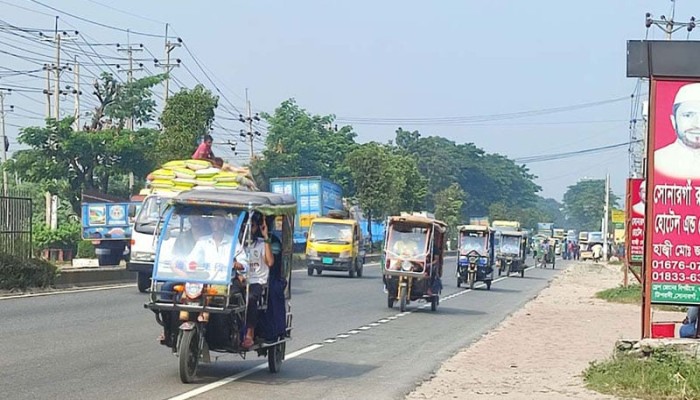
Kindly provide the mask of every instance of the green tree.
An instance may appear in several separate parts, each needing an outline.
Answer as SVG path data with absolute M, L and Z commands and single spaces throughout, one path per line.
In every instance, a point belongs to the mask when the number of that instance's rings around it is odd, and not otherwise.
M 465 194 L 460 185 L 456 183 L 452 183 L 451 185 L 435 194 L 435 217 L 449 225 L 449 237 L 454 240 L 456 239 L 456 228 L 462 221 L 463 210 L 465 198 Z
M 601 179 L 588 179 L 579 181 L 574 185 L 569 186 L 563 198 L 566 214 L 573 225 L 577 227 L 579 231 L 598 231 L 604 214 L 605 194 L 605 181 Z M 610 205 L 615 206 L 620 199 L 611 192 L 610 197 Z
M 218 105 L 218 97 L 214 95 L 202 85 L 197 85 L 191 90 L 183 88 L 177 93 L 168 98 L 160 118 L 163 131 L 159 138 L 157 146 L 158 152 L 158 158 L 160 163 L 170 160 L 183 159 L 189 158 L 194 151 L 198 139 L 210 131 L 215 115 L 215 110 Z
M 153 148 L 157 132 L 149 129 L 141 129 L 135 132 L 124 130 L 110 129 L 87 133 L 72 131 L 73 118 L 67 118 L 60 121 L 49 119 L 45 127 L 28 127 L 21 130 L 17 140 L 31 148 L 17 151 L 8 163 L 8 169 L 12 172 L 16 172 L 23 181 L 42 184 L 46 189 L 69 201 L 75 213 L 80 216 L 80 202 L 81 192 L 85 189 L 96 189 L 106 193 L 110 193 L 110 178 L 132 172 L 139 178 L 143 178 L 153 167 L 149 149 Z
M 298 106 L 293 99 L 285 100 L 272 114 L 262 114 L 269 125 L 265 148 L 262 158 L 254 160 L 252 169 L 259 184 L 266 188 L 270 178 L 288 176 L 322 176 L 337 182 L 350 194 L 353 190 L 350 178 L 350 172 L 344 162 L 346 156 L 358 146 L 354 140 L 356 136 L 351 127 L 345 126 L 338 129 L 333 128 L 334 116 L 330 115 L 326 116 L 312 115 Z
M 345 163 L 350 173 L 355 189 L 355 199 L 367 217 L 370 230 L 372 219 L 381 218 L 399 211 L 402 205 L 402 195 L 405 190 L 405 179 L 396 179 L 398 162 L 393 158 L 391 151 L 384 146 L 375 142 L 371 142 L 359 146 L 347 155 Z

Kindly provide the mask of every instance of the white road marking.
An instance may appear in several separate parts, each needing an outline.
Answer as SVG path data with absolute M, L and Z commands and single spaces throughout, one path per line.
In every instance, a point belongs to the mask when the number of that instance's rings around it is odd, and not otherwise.
M 203 386 L 171 398 L 168 400 L 185 400 L 210 391 L 227 384 L 245 377 L 263 369 L 267 368 L 267 363 L 263 363 L 252 368 Z M 322 347 L 324 346 L 320 344 L 313 344 L 289 354 L 285 356 L 285 360 L 292 359 Z
M 33 293 L 24 294 L 16 295 L 0 296 L 0 300 L 5 300 L 21 298 L 26 298 L 48 296 L 63 294 L 77 293 L 84 292 L 100 291 L 118 289 L 133 287 L 136 287 L 136 284 L 121 284 L 119 285 L 101 286 L 78 288 L 80 289 L 61 290 L 49 292 Z

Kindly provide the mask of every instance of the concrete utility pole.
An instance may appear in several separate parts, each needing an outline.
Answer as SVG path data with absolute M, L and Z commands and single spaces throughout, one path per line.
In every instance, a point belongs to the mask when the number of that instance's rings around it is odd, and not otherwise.
M 3 195 L 7 197 L 9 193 L 8 184 L 8 176 L 7 172 L 4 167 L 7 160 L 7 145 L 9 142 L 6 135 L 5 122 L 5 96 L 11 94 L 11 89 L 0 88 L 0 134 L 1 138 L 0 143 L 0 147 L 2 147 L 2 157 L 3 179 Z
M 143 44 L 139 44 L 138 47 L 134 47 L 129 43 L 126 48 L 122 48 L 121 45 L 117 44 L 118 49 L 116 50 L 118 51 L 127 53 L 128 61 L 128 68 L 126 71 L 122 70 L 120 72 L 127 72 L 127 82 L 132 84 L 133 80 L 133 71 L 143 71 L 143 64 L 141 63 L 138 64 L 138 68 L 134 68 L 133 61 L 133 52 L 143 51 Z M 127 129 L 132 130 L 134 129 L 134 120 L 132 115 L 126 122 Z
M 610 187 L 610 178 L 609 174 L 606 174 L 605 187 L 605 199 L 604 214 L 602 222 L 603 238 L 603 260 L 606 261 L 608 260 L 608 231 L 609 209 Z
M 181 62 L 181 59 L 176 59 L 176 63 L 172 64 L 171 63 L 170 53 L 177 47 L 179 47 L 183 44 L 181 38 L 177 38 L 176 42 L 171 42 L 168 37 L 168 24 L 166 24 L 165 31 L 165 63 L 160 63 L 160 61 L 156 59 L 154 60 L 155 66 L 159 67 L 164 69 L 167 75 L 164 83 L 165 85 L 164 101 L 168 102 L 167 101 L 169 94 L 169 87 L 170 73 L 172 69 L 179 66 Z
M 74 57 L 74 64 L 73 68 L 74 76 L 74 85 L 72 89 L 74 96 L 74 131 L 81 131 L 80 120 L 80 96 L 82 93 L 80 89 L 80 76 L 78 58 L 76 54 Z
M 43 68 L 46 72 L 46 88 L 42 91 L 46 96 L 46 108 L 45 110 L 46 118 L 52 118 L 51 107 L 51 71 L 54 65 L 44 64 Z
M 253 121 L 260 121 L 260 118 L 258 114 L 253 115 L 252 112 L 251 102 L 248 99 L 248 90 L 246 87 L 246 96 L 247 116 L 244 117 L 243 115 L 239 114 L 239 121 L 247 124 L 247 130 L 241 130 L 240 135 L 245 138 L 249 141 L 250 151 L 250 160 L 252 161 L 255 155 L 254 148 L 254 136 L 261 136 L 260 132 L 254 130 Z
M 54 79 L 54 113 L 53 117 L 58 121 L 60 118 L 60 94 L 68 94 L 60 89 L 60 77 L 62 70 L 70 68 L 67 66 L 61 66 L 61 42 L 68 40 L 75 40 L 77 36 L 70 36 L 68 32 L 65 31 L 59 32 L 58 27 L 58 17 L 56 17 L 55 24 L 54 37 L 45 37 L 40 31 L 39 35 L 43 38 L 41 39 L 54 43 L 56 51 L 56 62 L 53 68 L 55 74 Z M 73 34 L 78 35 L 79 31 L 75 31 Z M 50 88 L 46 89 L 50 91 Z

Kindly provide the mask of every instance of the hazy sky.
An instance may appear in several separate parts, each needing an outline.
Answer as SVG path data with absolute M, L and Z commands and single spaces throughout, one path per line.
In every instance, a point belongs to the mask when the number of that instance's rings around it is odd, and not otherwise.
M 223 93 L 215 133 L 217 142 L 233 140 L 244 125 L 230 118 L 243 108 L 246 87 L 255 110 L 272 111 L 282 101 L 293 96 L 302 107 L 315 114 L 334 114 L 341 120 L 369 119 L 367 124 L 353 124 L 361 141 L 393 139 L 396 126 L 420 130 L 423 135 L 440 135 L 459 142 L 473 142 L 479 147 L 514 158 L 571 151 L 624 142 L 629 138 L 630 100 L 625 100 L 594 107 L 522 118 L 490 119 L 476 124 L 467 117 L 535 111 L 620 98 L 632 94 L 636 81 L 625 77 L 626 40 L 645 38 L 644 12 L 669 15 L 670 0 L 604 0 L 570 1 L 541 0 L 435 1 L 266 1 L 256 0 L 234 1 L 39 0 L 42 3 L 89 20 L 141 33 L 164 34 L 165 22 L 171 23 L 170 35 L 181 37 Z M 80 39 L 67 46 L 64 59 L 76 54 L 87 64 L 118 63 L 125 69 L 124 53 L 117 53 L 115 43 L 127 44 L 127 34 L 53 11 L 31 0 L 0 0 L 0 81 L 0 86 L 44 88 L 43 71 L 8 77 L 8 69 L 26 71 L 41 69 L 40 63 L 56 56 L 50 46 L 11 34 L 7 26 L 51 29 L 58 14 L 60 30 L 80 30 Z M 616 194 L 622 194 L 628 171 L 627 147 L 585 156 L 528 164 L 547 197 L 561 198 L 567 187 L 582 177 L 602 178 L 609 171 Z M 16 150 L 17 127 L 39 122 L 44 114 L 44 94 L 33 92 L 13 93 L 6 102 L 20 108 L 7 115 L 8 134 Z M 194 85 L 196 79 L 214 88 L 184 47 L 174 49 L 172 58 L 181 58 L 184 66 L 173 71 L 176 79 L 171 88 Z M 147 50 L 135 56 L 142 59 L 163 58 L 163 39 L 131 33 L 130 43 L 143 43 Z M 90 83 L 101 66 L 93 65 L 82 68 L 82 111 L 89 110 Z M 685 21 L 700 10 L 688 0 L 678 0 L 676 20 Z M 72 96 L 61 101 L 62 112 L 73 113 Z M 429 119 L 441 117 L 465 117 L 438 125 Z M 136 72 L 136 77 L 159 70 L 145 60 L 146 72 Z M 658 28 L 651 28 L 649 38 L 664 37 Z M 216 146 L 220 154 L 234 156 L 223 146 Z M 673 38 L 686 39 L 686 31 L 681 31 Z M 35 33 L 18 32 L 25 37 L 38 37 Z M 381 120 L 394 119 L 402 122 L 386 124 Z M 61 78 L 72 81 L 71 71 Z M 405 119 L 422 120 L 420 125 Z

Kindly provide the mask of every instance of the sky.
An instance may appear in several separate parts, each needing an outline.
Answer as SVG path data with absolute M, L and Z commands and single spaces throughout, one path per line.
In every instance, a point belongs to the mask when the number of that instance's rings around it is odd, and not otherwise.
M 116 71 L 114 64 L 126 69 L 125 52 L 118 52 L 115 44 L 143 44 L 145 50 L 134 54 L 146 68 L 133 74 L 138 77 L 161 71 L 150 59 L 164 57 L 165 22 L 172 41 L 179 36 L 185 45 L 174 49 L 170 57 L 181 59 L 181 66 L 173 70 L 172 90 L 202 82 L 221 97 L 214 133 L 217 152 L 239 163 L 246 161 L 246 145 L 239 142 L 235 156 L 224 143 L 237 140 L 244 125 L 236 120 L 239 112 L 245 112 L 246 89 L 254 112 L 272 112 L 285 99 L 294 98 L 300 106 L 313 114 L 336 114 L 339 125 L 352 124 L 360 142 L 392 140 L 397 127 L 420 131 L 423 136 L 440 135 L 460 143 L 471 142 L 489 152 L 499 153 L 514 159 L 580 150 L 627 142 L 630 136 L 631 96 L 637 82 L 625 76 L 627 39 L 664 39 L 662 30 L 644 27 L 644 14 L 670 15 L 670 0 L 599 0 L 577 1 L 529 0 L 449 1 L 383 0 L 330 1 L 326 0 L 273 1 L 251 0 L 224 1 L 120 0 L 0 0 L 0 86 L 17 89 L 5 101 L 16 109 L 6 114 L 7 130 L 13 151 L 19 148 L 16 139 L 20 126 L 42 123 L 46 96 L 39 92 L 47 84 L 40 64 L 55 59 L 55 50 L 34 31 L 19 31 L 9 26 L 50 30 L 59 15 L 59 30 L 78 31 L 77 39 L 66 40 L 62 60 L 78 55 L 81 62 L 81 113 L 90 110 L 90 84 L 101 68 Z M 609 172 L 613 191 L 621 196 L 629 171 L 628 148 L 624 146 L 581 156 L 526 164 L 542 188 L 541 195 L 560 200 L 568 187 L 581 178 L 603 178 Z M 700 11 L 690 0 L 676 1 L 676 21 L 686 21 Z M 71 115 L 74 107 L 73 96 L 63 96 L 61 115 Z M 266 124 L 262 122 L 255 127 L 262 134 L 255 144 L 256 152 L 262 148 Z M 73 83 L 73 71 L 62 73 L 62 85 Z M 163 87 L 157 87 L 154 99 L 162 104 Z M 674 40 L 686 40 L 686 30 L 675 33 Z M 568 107 L 601 102 L 598 106 Z M 551 112 L 557 108 L 570 108 L 564 112 Z M 689 37 L 695 40 L 700 32 L 692 32 Z

